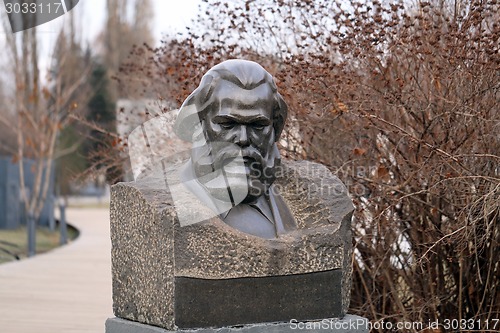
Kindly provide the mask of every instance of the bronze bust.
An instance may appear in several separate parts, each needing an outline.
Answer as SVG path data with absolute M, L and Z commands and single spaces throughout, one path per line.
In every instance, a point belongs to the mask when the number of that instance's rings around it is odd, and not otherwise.
M 189 161 L 182 168 L 181 177 L 185 185 L 199 200 L 218 214 L 225 223 L 243 232 L 266 239 L 272 239 L 296 229 L 296 223 L 284 200 L 273 183 L 279 173 L 280 159 L 277 143 L 284 126 L 287 114 L 287 106 L 279 93 L 272 77 L 264 68 L 255 62 L 243 60 L 228 60 L 213 67 L 204 75 L 199 86 L 185 101 L 181 107 L 174 126 L 176 134 L 182 139 L 193 142 Z

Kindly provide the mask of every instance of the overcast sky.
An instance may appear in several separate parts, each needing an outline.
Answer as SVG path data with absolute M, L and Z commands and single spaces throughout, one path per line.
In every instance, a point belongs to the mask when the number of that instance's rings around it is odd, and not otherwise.
M 162 36 L 166 33 L 174 34 L 177 32 L 184 32 L 186 27 L 199 11 L 198 6 L 203 2 L 199 0 L 152 0 L 153 7 L 155 14 L 153 28 L 155 38 L 158 44 Z M 106 0 L 80 0 L 73 10 L 78 23 L 77 30 L 81 31 L 81 38 L 84 44 L 88 43 L 92 45 L 96 37 L 102 31 L 106 15 L 105 8 L 106 4 Z M 37 34 L 39 38 L 40 69 L 44 70 L 48 67 L 48 63 L 50 59 L 50 55 L 56 42 L 57 34 L 60 28 L 68 18 L 68 15 L 64 15 L 37 27 Z M 7 57 L 5 52 L 5 36 L 12 33 L 10 30 L 5 32 L 3 27 L 5 22 L 1 22 L 0 28 L 0 64 L 6 66 Z M 3 5 L 3 1 L 0 1 L 1 20 L 6 20 L 5 9 Z
M 185 31 L 184 27 L 189 24 L 190 20 L 196 17 L 198 10 L 198 5 L 201 4 L 201 0 L 152 0 L 155 14 L 154 21 L 154 32 L 156 40 L 159 41 L 163 33 L 177 31 Z M 80 2 L 74 10 L 78 13 L 80 17 L 84 17 L 84 26 L 86 28 L 81 30 L 88 30 L 84 33 L 94 37 L 102 28 L 105 18 L 105 7 L 106 1 L 102 0 L 80 0 Z

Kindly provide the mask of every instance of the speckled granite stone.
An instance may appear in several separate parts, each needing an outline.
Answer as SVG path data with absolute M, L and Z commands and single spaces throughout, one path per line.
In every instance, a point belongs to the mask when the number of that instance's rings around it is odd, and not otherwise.
M 121 183 L 112 187 L 111 204 L 112 269 L 113 281 L 113 302 L 114 314 L 119 317 L 172 330 L 179 326 L 179 311 L 186 308 L 186 304 L 176 305 L 176 288 L 187 288 L 180 282 L 186 279 L 210 284 L 211 279 L 220 291 L 220 285 L 226 281 L 230 287 L 243 278 L 245 285 L 254 278 L 258 292 L 265 293 L 265 287 L 258 284 L 265 280 L 270 289 L 277 284 L 261 278 L 283 277 L 286 285 L 288 276 L 297 275 L 297 279 L 312 277 L 311 281 L 316 281 L 315 272 L 333 272 L 331 284 L 321 285 L 329 295 L 337 295 L 331 301 L 340 305 L 332 308 L 334 313 L 316 314 L 309 316 L 307 307 L 315 302 L 305 302 L 298 319 L 315 319 L 336 316 L 341 317 L 346 313 L 349 303 L 351 280 L 351 235 L 350 226 L 353 207 L 345 186 L 322 165 L 306 161 L 284 162 L 281 176 L 274 182 L 297 220 L 298 229 L 277 239 L 267 240 L 243 233 L 230 227 L 217 217 L 212 218 L 203 222 L 181 227 L 177 219 L 171 196 L 160 173 L 137 182 Z M 276 304 L 277 317 L 273 320 L 266 315 L 266 321 L 282 321 L 289 312 L 284 304 Z M 190 322 L 191 327 L 217 326 L 219 322 L 215 321 Z M 270 290 L 277 293 L 276 299 L 286 302 L 288 295 L 282 291 Z M 231 325 L 250 323 L 240 318 L 240 322 L 228 323 L 224 321 L 219 323 Z M 199 299 L 211 308 L 219 305 L 210 303 L 210 299 Z M 228 290 L 231 296 L 238 295 L 238 290 Z M 179 294 L 186 295 L 191 287 Z M 218 304 L 236 308 L 232 304 Z M 312 288 L 312 294 L 321 292 Z

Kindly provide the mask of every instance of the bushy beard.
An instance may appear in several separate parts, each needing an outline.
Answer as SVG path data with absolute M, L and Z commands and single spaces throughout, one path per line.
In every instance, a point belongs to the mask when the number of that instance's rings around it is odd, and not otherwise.
M 234 144 L 226 142 L 207 142 L 203 139 L 195 143 L 192 149 L 191 154 L 194 172 L 200 184 L 205 187 L 210 194 L 216 199 L 226 201 L 230 200 L 234 206 L 241 203 L 249 203 L 253 202 L 262 195 L 266 193 L 276 178 L 277 169 L 280 164 L 280 155 L 276 144 L 274 143 L 267 156 L 262 156 L 258 150 L 252 147 L 248 147 L 242 148 Z

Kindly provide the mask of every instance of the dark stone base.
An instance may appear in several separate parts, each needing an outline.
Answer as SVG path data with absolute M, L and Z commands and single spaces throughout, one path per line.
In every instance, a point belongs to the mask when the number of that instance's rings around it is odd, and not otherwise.
M 311 333 L 324 333 L 328 332 L 343 333 L 368 333 L 368 320 L 362 317 L 351 315 L 347 315 L 341 319 L 326 319 L 314 321 L 302 322 L 293 320 L 289 322 L 242 325 L 233 327 L 192 329 L 183 329 L 172 331 L 119 318 L 111 318 L 107 319 L 105 333 L 206 333 L 290 333 L 294 332 Z
M 258 323 L 286 321 L 289 317 L 299 320 L 316 320 L 328 317 L 342 317 L 341 291 L 340 284 L 342 277 L 342 271 L 338 269 L 327 271 L 292 275 L 261 277 L 254 277 L 218 280 L 176 277 L 175 300 L 176 325 L 180 328 L 221 327 Z

